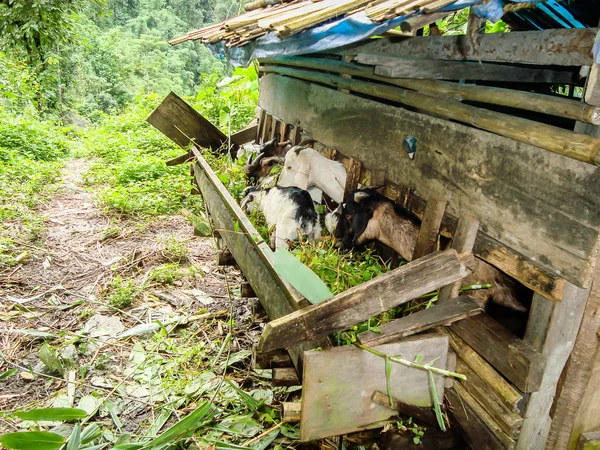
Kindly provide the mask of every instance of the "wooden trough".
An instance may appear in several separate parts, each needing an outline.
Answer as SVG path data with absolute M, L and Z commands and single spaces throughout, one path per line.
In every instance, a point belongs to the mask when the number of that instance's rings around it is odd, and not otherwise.
M 301 437 L 307 440 L 364 429 L 360 413 L 342 415 L 354 406 L 334 407 L 348 396 L 364 408 L 377 410 L 372 419 L 376 423 L 396 413 L 432 418 L 406 395 L 412 389 L 394 385 L 394 405 L 382 406 L 386 399 L 384 365 L 366 373 L 356 373 L 346 386 L 338 367 L 342 360 L 364 368 L 368 353 L 357 347 L 329 349 L 328 336 L 423 294 L 441 288 L 439 305 L 384 325 L 380 333 L 366 332 L 359 335 L 360 345 L 392 351 L 438 352 L 440 368 L 455 370 L 467 378 L 447 384 L 444 393 L 451 422 L 473 449 L 591 449 L 598 445 L 600 425 L 600 354 L 599 347 L 600 299 L 596 275 L 600 241 L 600 107 L 598 78 L 590 77 L 583 96 L 588 102 L 547 95 L 547 84 L 568 84 L 572 91 L 581 65 L 592 65 L 591 48 L 597 29 L 526 32 L 479 36 L 477 49 L 460 36 L 370 40 L 326 55 L 287 57 L 260 61 L 262 74 L 256 140 L 266 140 L 277 135 L 297 143 L 304 132 L 323 144 L 323 153 L 344 163 L 348 170 L 347 195 L 361 183 L 384 186 L 384 195 L 411 210 L 423 222 L 412 262 L 313 306 L 274 272 L 272 253 L 196 148 L 192 147 L 194 179 L 219 234 L 271 318 L 260 339 L 255 356 L 257 365 L 267 368 L 286 365 L 286 350 L 303 384 L 303 405 L 299 415 L 296 407 L 288 414 L 301 420 Z M 459 281 L 469 274 L 474 255 L 501 270 L 534 292 L 523 338 L 515 335 L 465 296 L 458 296 Z M 521 67 L 520 78 L 541 87 L 530 92 L 511 90 L 515 67 Z M 454 238 L 451 250 L 434 252 L 438 235 Z M 402 146 L 408 136 L 417 141 L 413 159 Z M 486 80 L 485 87 L 446 80 Z M 218 148 L 224 143 L 217 138 L 209 147 Z M 321 415 L 328 407 L 334 419 Z M 402 64 L 408 58 L 416 59 L 415 64 Z M 468 61 L 480 61 L 475 70 Z M 537 52 L 523 51 L 535 45 Z M 576 47 L 561 44 L 577 41 Z

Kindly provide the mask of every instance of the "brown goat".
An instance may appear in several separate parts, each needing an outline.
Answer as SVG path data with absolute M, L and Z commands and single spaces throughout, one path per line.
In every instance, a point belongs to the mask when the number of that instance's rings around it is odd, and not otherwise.
M 390 247 L 406 260 L 411 262 L 418 235 L 419 227 L 410 217 L 410 212 L 394 203 L 382 195 L 371 189 L 362 189 L 355 192 L 351 200 L 345 204 L 336 231 L 336 238 L 341 239 L 341 246 L 347 249 L 376 240 Z M 499 270 L 476 257 L 473 273 L 464 279 L 464 284 L 480 284 L 491 283 L 493 288 L 473 291 L 469 295 L 484 306 L 491 300 L 498 304 L 517 311 L 523 312 L 527 310 L 517 298 L 517 283 Z

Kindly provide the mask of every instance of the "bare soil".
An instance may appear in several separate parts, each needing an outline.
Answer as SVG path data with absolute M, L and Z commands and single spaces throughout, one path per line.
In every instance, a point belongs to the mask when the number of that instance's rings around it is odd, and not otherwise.
M 72 356 L 78 392 L 69 394 L 67 374 L 52 373 L 40 360 L 40 350 L 45 340 L 31 333 L 44 332 L 57 336 L 51 343 L 62 351 L 71 337 L 81 332 L 91 318 L 98 315 L 115 318 L 124 329 L 179 314 L 190 316 L 201 313 L 229 310 L 230 306 L 226 281 L 232 289 L 239 287 L 240 273 L 234 268 L 219 268 L 216 264 L 216 250 L 213 239 L 193 237 L 193 227 L 186 219 L 178 215 L 144 220 L 120 219 L 103 214 L 95 205 L 92 194 L 83 187 L 82 176 L 92 162 L 85 159 L 74 159 L 65 166 L 62 182 L 55 197 L 37 211 L 43 218 L 44 231 L 40 240 L 28 243 L 26 236 L 16 236 L 16 241 L 28 251 L 18 266 L 0 273 L 0 348 L 4 357 L 0 361 L 0 374 L 16 368 L 17 373 L 0 381 L 0 411 L 4 413 L 26 408 L 53 406 L 57 393 L 67 394 L 76 405 L 78 398 L 96 388 L 106 390 L 98 380 L 109 380 L 113 386 L 132 357 L 132 344 L 128 342 L 108 342 L 84 352 L 80 346 Z M 149 282 L 147 277 L 157 265 L 173 262 L 173 256 L 165 251 L 172 242 L 184 244 L 188 251 L 177 263 L 189 272 L 184 277 L 167 286 Z M 146 286 L 130 306 L 121 311 L 109 306 L 106 300 L 110 289 L 110 282 L 118 275 Z M 241 331 L 235 341 L 236 348 L 252 345 L 244 339 L 253 339 L 260 331 L 251 318 L 248 302 L 235 299 L 234 319 Z M 143 405 L 128 417 L 126 429 L 136 431 L 136 425 L 147 419 L 152 409 Z M 18 424 L 0 415 L 0 432 L 18 431 Z M 103 368 L 97 363 L 104 358 L 110 360 L 109 367 Z M 225 333 L 218 323 L 217 335 Z M 199 291 L 209 297 L 193 295 Z M 81 370 L 82 366 L 90 368 L 84 374 Z M 199 331 L 198 341 L 204 339 Z

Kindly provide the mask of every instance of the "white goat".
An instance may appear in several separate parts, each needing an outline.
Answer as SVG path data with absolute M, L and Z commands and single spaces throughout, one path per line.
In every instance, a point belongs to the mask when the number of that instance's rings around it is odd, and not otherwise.
M 321 154 L 316 150 L 306 147 L 301 144 L 288 151 L 285 157 L 284 166 L 279 178 L 278 186 L 295 186 L 305 190 L 315 187 L 321 190 L 337 203 L 341 203 L 343 199 L 344 190 L 346 182 L 346 168 L 339 162 L 330 160 Z
M 321 236 L 321 228 L 319 222 L 319 217 L 310 194 L 306 191 L 295 187 L 287 187 L 275 186 L 267 189 L 259 189 L 249 192 L 241 203 L 241 207 L 251 214 L 254 208 L 263 213 L 269 226 L 275 226 L 275 232 L 271 236 L 271 247 L 278 248 L 282 246 L 288 247 L 288 241 L 295 241 L 299 240 L 298 229 L 304 238 L 317 239 Z

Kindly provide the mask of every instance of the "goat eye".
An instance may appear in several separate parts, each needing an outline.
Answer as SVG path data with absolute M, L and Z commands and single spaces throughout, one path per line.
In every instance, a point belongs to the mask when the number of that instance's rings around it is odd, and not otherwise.
M 347 215 L 345 216 L 348 221 L 351 221 L 352 217 L 351 215 Z

